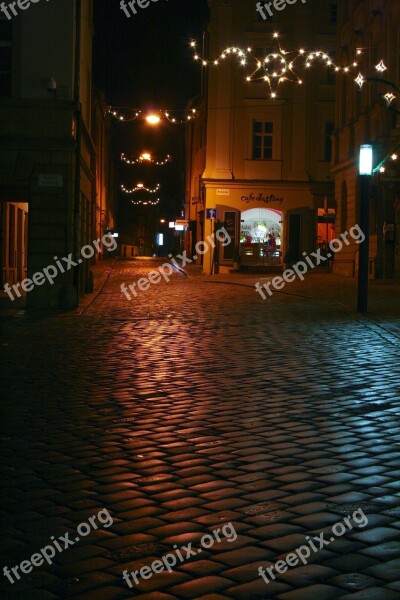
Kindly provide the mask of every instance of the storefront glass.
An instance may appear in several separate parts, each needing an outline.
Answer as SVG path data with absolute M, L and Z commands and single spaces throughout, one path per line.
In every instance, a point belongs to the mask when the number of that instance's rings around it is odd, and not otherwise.
M 273 209 L 257 208 L 252 208 L 241 213 L 240 259 L 243 265 L 254 266 L 280 265 L 282 261 L 281 243 L 282 229 L 282 212 Z

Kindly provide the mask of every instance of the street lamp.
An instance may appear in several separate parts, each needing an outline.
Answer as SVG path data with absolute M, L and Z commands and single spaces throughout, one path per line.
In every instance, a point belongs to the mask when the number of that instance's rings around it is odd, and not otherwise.
M 360 188 L 360 219 L 359 226 L 364 235 L 364 239 L 359 246 L 358 286 L 357 311 L 360 313 L 367 313 L 368 297 L 369 257 L 369 230 L 370 208 L 370 183 L 373 170 L 373 152 L 372 145 L 368 144 L 360 145 L 359 164 Z
M 160 122 L 161 118 L 158 115 L 154 114 L 148 114 L 146 117 L 146 121 L 150 124 L 152 125 L 156 125 Z

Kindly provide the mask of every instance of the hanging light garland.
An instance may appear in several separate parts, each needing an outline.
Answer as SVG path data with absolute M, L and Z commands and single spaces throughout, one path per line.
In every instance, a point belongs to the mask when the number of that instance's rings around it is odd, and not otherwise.
M 177 113 L 182 111 L 164 111 L 160 110 L 156 111 L 148 111 L 140 109 L 133 109 L 125 107 L 109 107 L 108 108 L 108 113 L 117 120 L 126 122 L 130 122 L 140 118 L 144 119 L 149 125 L 158 125 L 163 119 L 173 124 L 182 124 L 195 118 L 196 116 L 196 109 L 194 108 L 189 111 L 189 113 L 182 117 L 175 117 L 170 113 Z
M 141 192 L 145 191 L 151 194 L 155 193 L 161 188 L 160 184 L 157 184 L 155 188 L 151 189 L 146 187 L 143 183 L 139 183 L 134 187 L 136 188 L 128 189 L 122 184 L 121 185 L 121 190 L 126 193 L 129 194 L 136 193 L 134 192 L 141 191 Z
M 147 206 L 145 205 L 153 206 L 158 205 L 160 201 L 160 198 L 155 199 L 157 200 L 131 200 L 131 203 L 134 205 L 142 205 Z
M 139 157 L 135 158 L 130 158 L 126 157 L 124 153 L 121 154 L 121 160 L 126 163 L 130 165 L 140 164 L 144 164 L 162 166 L 172 161 L 171 155 L 167 154 L 164 160 L 159 160 L 153 159 L 150 153 L 144 152 Z
M 268 84 L 271 98 L 276 98 L 279 85 L 285 82 L 291 82 L 298 85 L 304 84 L 302 80 L 295 70 L 296 64 L 302 62 L 304 68 L 309 69 L 315 62 L 320 61 L 335 72 L 349 72 L 359 65 L 355 60 L 349 66 L 338 66 L 325 51 L 318 50 L 310 52 L 303 49 L 296 51 L 287 51 L 282 48 L 279 41 L 279 33 L 274 33 L 270 46 L 262 56 L 256 56 L 251 48 L 242 49 L 238 47 L 227 47 L 216 59 L 209 61 L 200 56 L 196 50 L 197 43 L 193 40 L 190 44 L 194 52 L 193 58 L 205 67 L 212 65 L 217 66 L 225 62 L 228 57 L 235 57 L 244 69 L 250 68 L 245 78 L 247 82 L 264 81 Z M 357 55 L 361 54 L 361 49 L 357 49 Z

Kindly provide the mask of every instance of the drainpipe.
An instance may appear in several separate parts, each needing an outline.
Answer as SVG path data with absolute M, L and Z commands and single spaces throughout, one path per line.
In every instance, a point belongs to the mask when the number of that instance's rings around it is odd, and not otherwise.
M 74 262 L 77 263 L 80 256 L 80 242 L 79 238 L 80 226 L 80 186 L 81 150 L 82 128 L 82 118 L 80 96 L 80 71 L 81 49 L 81 17 L 82 9 L 81 0 L 76 0 L 75 7 L 75 31 L 75 62 L 74 85 L 74 96 L 76 127 L 75 173 L 74 200 Z M 77 297 L 77 302 L 79 299 L 79 277 L 80 273 L 79 264 L 73 268 L 73 284 L 76 289 Z

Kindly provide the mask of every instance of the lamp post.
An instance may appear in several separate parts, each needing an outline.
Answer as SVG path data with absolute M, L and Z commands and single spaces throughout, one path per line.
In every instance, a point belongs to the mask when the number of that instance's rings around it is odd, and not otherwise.
M 370 209 L 370 183 L 373 167 L 373 150 L 370 144 L 360 145 L 359 165 L 360 187 L 360 219 L 359 226 L 365 237 L 359 246 L 358 290 L 357 305 L 357 312 L 362 313 L 367 313 L 368 297 L 369 256 L 369 231 Z

